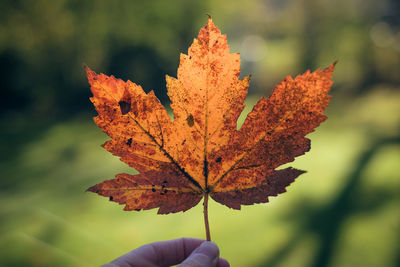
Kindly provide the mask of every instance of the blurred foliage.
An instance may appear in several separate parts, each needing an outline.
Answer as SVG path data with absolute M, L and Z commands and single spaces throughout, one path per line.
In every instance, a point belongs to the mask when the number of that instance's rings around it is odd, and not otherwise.
M 124 1 L 28 0 L 22 1 L 2 0 L 0 4 L 0 86 L 2 94 L 0 101 L 0 148 L 0 266 L 98 266 L 144 243 L 186 236 L 204 238 L 201 205 L 185 213 L 158 217 L 155 211 L 123 212 L 122 208 L 92 194 L 84 194 L 86 188 L 117 173 L 133 171 L 98 146 L 108 138 L 90 120 L 95 113 L 88 100 L 90 93 L 82 65 L 87 63 L 93 70 L 137 82 L 147 91 L 154 90 L 162 102 L 168 105 L 165 86 L 165 74 L 176 76 L 180 52 L 185 53 L 209 13 L 222 32 L 227 34 L 231 52 L 241 52 L 242 76 L 252 75 L 250 93 L 242 120 L 260 96 L 269 94 L 274 86 L 287 75 L 296 75 L 308 69 L 322 68 L 338 60 L 334 78 L 333 97 L 328 113 L 329 119 L 312 135 L 312 150 L 289 165 L 308 170 L 289 189 L 287 193 L 266 204 L 247 207 L 235 212 L 212 201 L 210 209 L 211 231 L 224 256 L 235 266 L 398 266 L 400 211 L 398 163 L 400 159 L 400 5 L 396 0 L 369 1 L 365 0 L 314 0 L 192 1 L 178 0 Z

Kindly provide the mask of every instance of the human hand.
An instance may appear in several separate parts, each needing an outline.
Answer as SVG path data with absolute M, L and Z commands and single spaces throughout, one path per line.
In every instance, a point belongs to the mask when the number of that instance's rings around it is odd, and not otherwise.
M 219 257 L 219 249 L 215 243 L 193 238 L 182 238 L 172 240 L 156 242 L 144 245 L 116 259 L 110 263 L 103 266 L 104 267 L 147 267 L 170 266 L 178 264 L 181 267 L 229 267 L 229 263 L 224 259 Z

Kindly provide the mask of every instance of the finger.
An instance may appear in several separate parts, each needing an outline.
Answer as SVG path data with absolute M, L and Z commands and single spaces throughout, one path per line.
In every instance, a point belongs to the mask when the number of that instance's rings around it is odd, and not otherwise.
M 229 262 L 225 259 L 223 258 L 219 258 L 219 260 L 217 266 L 218 267 L 230 267 L 230 266 Z
M 145 245 L 138 248 L 122 256 L 111 262 L 109 266 L 141 266 L 145 267 L 160 266 L 166 266 L 175 265 L 180 263 L 192 253 L 194 249 L 200 246 L 206 240 L 191 238 L 182 238 L 174 240 L 161 241 Z
M 203 242 L 200 246 L 193 251 L 185 261 L 183 261 L 181 265 L 178 266 L 182 267 L 216 267 L 219 261 L 219 250 L 216 244 L 212 242 Z

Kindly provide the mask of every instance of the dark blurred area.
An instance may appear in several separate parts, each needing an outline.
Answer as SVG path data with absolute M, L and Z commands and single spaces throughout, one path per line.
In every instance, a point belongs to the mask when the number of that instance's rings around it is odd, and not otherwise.
M 83 1 L 2 1 L 0 5 L 2 11 L 1 22 L 1 88 L 3 95 L 1 106 L 1 120 L 12 117 L 52 121 L 68 118 L 82 112 L 86 112 L 91 109 L 88 101 L 89 93 L 83 70 L 84 63 L 100 72 L 111 73 L 123 79 L 133 79 L 149 90 L 154 89 L 161 100 L 166 101 L 164 75 L 175 73 L 179 52 L 184 50 L 190 42 L 194 31 L 198 30 L 198 18 L 205 14 L 195 12 L 205 5 L 200 2 L 175 1 L 175 3 L 163 1 L 144 2 L 140 1 Z
M 243 1 L 180 0 L 124 1 L 31 0 L 21 1 L 2 0 L 0 5 L 0 125 L 0 199 L 3 204 L 0 210 L 0 266 L 96 266 L 115 256 L 128 247 L 120 234 L 127 228 L 120 225 L 120 233 L 101 237 L 122 244 L 119 250 L 109 248 L 76 228 L 92 229 L 91 218 L 102 221 L 105 202 L 97 202 L 82 193 L 86 187 L 120 171 L 123 165 L 100 150 L 99 145 L 107 139 L 91 121 L 95 113 L 89 100 L 90 92 L 83 68 L 85 64 L 95 71 L 137 83 L 147 91 L 153 90 L 163 104 L 169 106 L 164 75 L 176 76 L 180 53 L 185 53 L 210 13 L 216 25 L 227 35 L 231 51 L 241 53 L 242 77 L 252 74 L 247 105 L 249 110 L 260 95 L 268 95 L 276 84 L 288 75 L 294 76 L 310 69 L 324 68 L 337 60 L 328 122 L 314 138 L 312 152 L 298 166 L 309 170 L 310 178 L 303 184 L 290 186 L 295 190 L 279 210 L 270 209 L 282 223 L 291 222 L 290 236 L 258 246 L 253 244 L 251 251 L 241 252 L 256 257 L 250 265 L 241 262 L 235 247 L 229 247 L 235 239 L 223 238 L 225 231 L 220 229 L 220 246 L 226 245 L 226 253 L 232 257 L 232 266 L 397 266 L 399 262 L 400 239 L 399 178 L 398 171 L 400 143 L 400 2 L 395 0 L 370 1 L 366 0 L 265 0 Z M 273 229 L 273 221 L 265 222 L 266 214 L 257 211 L 257 215 L 243 215 L 260 222 L 254 232 L 269 226 Z M 143 230 L 143 238 L 138 234 L 131 248 L 155 239 L 150 232 Z M 110 206 L 114 217 L 124 222 L 133 219 L 121 214 L 119 207 Z M 96 260 L 91 260 L 96 253 L 86 248 L 94 245 L 97 250 L 110 251 Z M 112 221 L 97 223 L 92 232 L 98 233 Z M 134 217 L 140 226 L 141 218 L 157 219 L 155 214 Z M 175 217 L 174 222 L 195 220 L 192 213 L 187 219 Z M 80 209 L 90 213 L 90 218 L 81 214 Z M 327 182 L 318 182 L 321 174 Z M 163 228 L 168 229 L 169 222 L 165 221 Z M 240 229 L 232 222 L 232 229 Z M 216 228 L 223 223 L 215 221 Z M 364 249 L 361 244 L 371 244 Z
M 186 52 L 191 41 L 205 21 L 205 11 L 213 8 L 224 10 L 223 6 L 205 1 L 152 1 L 148 2 L 136 1 L 70 1 L 1 1 L 1 49 L 0 60 L 2 97 L 0 106 L 2 120 L 12 117 L 22 117 L 32 119 L 60 120 L 91 109 L 88 99 L 89 93 L 82 66 L 86 64 L 97 71 L 112 74 L 124 80 L 131 79 L 148 90 L 154 90 L 162 102 L 167 101 L 164 74 L 175 75 L 180 52 Z M 370 89 L 374 84 L 381 83 L 398 84 L 399 37 L 398 33 L 400 4 L 396 1 L 364 1 L 358 0 L 337 2 L 304 0 L 300 1 L 250 1 L 245 5 L 258 10 L 255 14 L 238 9 L 231 12 L 239 17 L 215 15 L 215 20 L 233 41 L 243 42 L 238 51 L 244 50 L 243 65 L 256 65 L 265 54 L 259 46 L 265 41 L 266 49 L 275 49 L 274 44 L 293 45 L 292 59 L 282 58 L 292 71 L 320 68 L 338 59 L 341 66 L 337 71 L 338 88 L 348 87 L 345 92 L 354 96 Z M 269 82 L 271 86 L 289 72 L 271 70 L 273 81 Z M 257 88 L 266 88 L 265 83 L 252 85 Z

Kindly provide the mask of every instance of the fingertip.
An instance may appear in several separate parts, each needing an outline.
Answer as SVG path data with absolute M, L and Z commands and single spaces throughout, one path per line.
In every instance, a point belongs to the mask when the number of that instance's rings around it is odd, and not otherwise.
M 193 252 L 198 253 L 204 254 L 208 256 L 213 259 L 218 258 L 219 254 L 219 249 L 217 245 L 214 242 L 210 241 L 205 241 Z
M 213 242 L 208 241 L 204 241 L 199 247 L 195 249 L 185 261 L 180 265 L 179 266 L 212 266 L 212 267 L 216 266 L 219 262 L 219 249 L 217 245 Z

